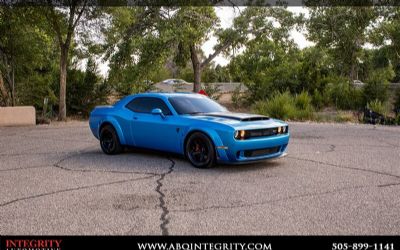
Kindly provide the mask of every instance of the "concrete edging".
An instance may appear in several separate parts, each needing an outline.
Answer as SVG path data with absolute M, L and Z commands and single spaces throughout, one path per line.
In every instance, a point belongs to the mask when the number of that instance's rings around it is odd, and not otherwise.
M 32 125 L 36 125 L 36 112 L 34 107 L 32 106 L 19 106 L 17 107 L 0 107 L 0 126 L 19 126 Z

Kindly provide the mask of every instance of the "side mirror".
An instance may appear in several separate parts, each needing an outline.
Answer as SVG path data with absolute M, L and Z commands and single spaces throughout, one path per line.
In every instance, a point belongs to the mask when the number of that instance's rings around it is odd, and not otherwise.
M 159 115 L 164 119 L 165 119 L 165 115 L 163 113 L 161 109 L 157 108 L 154 109 L 150 112 L 154 115 Z

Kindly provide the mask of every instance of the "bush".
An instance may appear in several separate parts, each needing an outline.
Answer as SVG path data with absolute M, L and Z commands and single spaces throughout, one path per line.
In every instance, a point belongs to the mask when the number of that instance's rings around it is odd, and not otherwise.
M 292 97 L 289 93 L 290 92 L 284 92 L 283 94 L 279 93 L 275 95 L 270 99 L 267 101 L 260 101 L 255 104 L 255 112 L 261 114 L 284 120 L 291 118 L 296 109 L 294 103 L 294 101 Z
M 68 71 L 67 86 L 67 103 L 68 113 L 73 114 L 81 115 L 87 117 L 92 109 L 97 105 L 107 104 L 107 98 L 110 92 L 110 88 L 108 84 L 104 81 L 101 78 L 97 73 L 97 69 L 93 61 L 89 60 L 88 62 L 86 71 L 82 71 L 78 69 L 72 69 Z
M 393 78 L 394 74 L 393 72 L 394 71 L 389 68 L 383 68 L 385 69 L 381 69 L 373 71 L 369 76 L 363 89 L 364 104 L 366 104 L 372 101 L 377 100 L 378 100 L 384 103 L 388 101 L 388 80 L 392 78 Z
M 241 104 L 243 100 L 243 96 L 241 92 L 242 84 L 241 84 L 237 86 L 232 93 L 231 100 L 235 108 L 238 108 Z
M 367 108 L 371 109 L 373 111 L 383 115 L 387 116 L 389 112 L 389 105 L 386 103 L 381 102 L 381 101 L 377 99 L 373 101 L 372 101 L 367 104 Z
M 388 99 L 388 84 L 380 82 L 370 82 L 366 83 L 363 89 L 363 95 L 364 103 L 367 104 L 372 101 L 377 100 L 381 101 L 382 102 L 386 102 Z
M 220 86 L 218 84 L 204 83 L 204 90 L 211 99 L 218 100 L 221 96 L 222 94 L 220 92 Z
M 302 110 L 306 110 L 312 108 L 312 103 L 311 105 L 312 100 L 308 93 L 308 92 L 303 91 L 295 96 L 295 103 L 297 108 Z
M 304 91 L 299 94 L 296 95 L 294 99 L 296 108 L 296 111 L 294 115 L 293 119 L 301 120 L 305 120 L 312 119 L 313 115 L 314 109 L 312 105 L 312 99 L 308 93 Z
M 328 97 L 328 102 L 335 106 L 336 108 L 346 110 L 354 109 L 358 109 L 362 107 L 362 91 L 353 87 L 347 78 L 339 77 L 334 77 L 329 79 L 330 80 L 325 89 L 325 93 L 324 94 L 327 99 Z
M 394 109 L 398 114 L 400 114 L 399 110 L 400 112 L 400 87 L 396 92 L 395 98 Z
M 320 110 L 325 104 L 324 98 L 322 94 L 316 89 L 315 89 L 312 96 L 312 104 L 316 109 Z
M 260 101 L 256 103 L 253 110 L 257 113 L 284 120 L 305 120 L 313 118 L 313 108 L 311 104 L 311 98 L 306 91 L 294 97 L 287 91 L 283 93 L 276 93 L 271 99 L 264 101 Z

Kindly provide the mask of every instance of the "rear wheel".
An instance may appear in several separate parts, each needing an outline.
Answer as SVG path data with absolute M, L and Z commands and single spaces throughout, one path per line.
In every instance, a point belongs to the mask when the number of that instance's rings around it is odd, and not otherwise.
M 186 157 L 191 163 L 194 167 L 201 168 L 209 168 L 215 166 L 215 149 L 213 144 L 209 137 L 204 134 L 200 132 L 196 132 L 191 134 L 186 143 L 185 148 L 185 153 Z
M 106 125 L 101 129 L 100 134 L 100 144 L 102 151 L 106 154 L 111 154 L 109 155 L 121 153 L 123 149 L 122 145 L 121 145 L 117 134 L 113 126 L 109 125 Z

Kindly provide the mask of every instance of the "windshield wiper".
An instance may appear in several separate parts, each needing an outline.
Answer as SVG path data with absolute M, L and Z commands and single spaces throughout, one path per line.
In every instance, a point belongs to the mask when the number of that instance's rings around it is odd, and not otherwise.
M 186 114 L 193 115 L 199 114 L 203 114 L 206 112 L 190 112 L 192 113 L 188 113 Z

